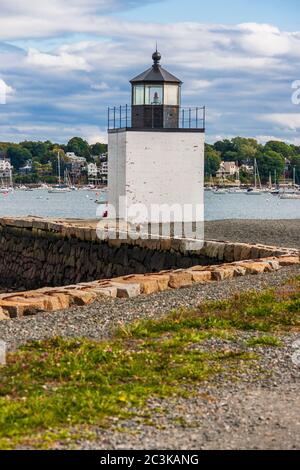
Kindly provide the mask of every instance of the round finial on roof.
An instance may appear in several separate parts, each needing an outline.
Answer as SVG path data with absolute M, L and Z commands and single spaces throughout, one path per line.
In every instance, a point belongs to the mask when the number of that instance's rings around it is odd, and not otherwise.
M 152 58 L 153 60 L 155 65 L 156 65 L 160 62 L 161 58 L 161 55 L 157 50 L 153 53 Z

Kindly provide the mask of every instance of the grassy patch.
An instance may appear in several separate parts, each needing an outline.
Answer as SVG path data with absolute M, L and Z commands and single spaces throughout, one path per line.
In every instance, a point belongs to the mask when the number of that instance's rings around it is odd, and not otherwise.
M 152 397 L 186 396 L 193 392 L 193 386 L 222 372 L 230 373 L 249 366 L 256 357 L 253 353 L 225 348 L 220 351 L 207 351 L 196 346 L 203 341 L 215 337 L 234 341 L 238 330 L 254 330 L 266 332 L 280 330 L 286 330 L 300 326 L 300 313 L 299 302 L 300 280 L 296 279 L 276 291 L 242 294 L 225 301 L 204 303 L 194 310 L 176 310 L 160 320 L 139 321 L 120 328 L 112 340 L 99 343 L 84 339 L 65 339 L 57 338 L 46 341 L 31 343 L 9 356 L 7 366 L 0 368 L 0 448 L 13 448 L 17 445 L 50 446 L 57 440 L 71 440 L 88 432 L 92 425 L 108 426 L 111 418 L 123 419 L 135 414 L 145 415 L 147 400 Z M 265 335 L 252 341 L 251 346 L 258 345 L 272 346 L 279 345 L 277 338 Z
M 0 404 L 0 447 L 6 448 L 28 440 L 32 435 L 32 444 L 37 441 L 34 435 L 50 429 L 58 431 L 48 435 L 49 442 L 62 438 L 63 428 L 84 425 L 106 425 L 109 417 L 127 418 L 137 409 L 142 410 L 145 406 L 147 399 L 152 396 L 165 397 L 188 394 L 186 385 L 191 385 L 208 378 L 222 370 L 225 365 L 252 359 L 253 355 L 243 352 L 232 352 L 228 351 L 211 353 L 197 351 L 190 348 L 190 344 L 197 343 L 206 336 L 191 330 L 182 331 L 151 340 L 129 339 L 116 339 L 109 342 L 97 343 L 87 340 L 64 340 L 59 338 L 31 344 L 14 354 L 9 355 L 8 366 L 1 369 Z
M 119 332 L 120 336 L 139 338 L 152 337 L 169 332 L 180 331 L 184 328 L 196 329 L 203 335 L 207 332 L 214 336 L 218 331 L 222 334 L 229 334 L 229 330 L 260 331 L 266 332 L 300 327 L 300 277 L 292 280 L 287 284 L 275 290 L 269 290 L 262 292 L 250 292 L 238 294 L 227 300 L 204 302 L 196 309 L 177 309 L 161 320 L 143 320 L 122 328 Z

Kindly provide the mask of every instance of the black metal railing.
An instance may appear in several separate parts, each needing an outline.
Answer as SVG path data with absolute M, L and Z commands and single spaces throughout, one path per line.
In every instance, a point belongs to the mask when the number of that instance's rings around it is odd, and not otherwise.
M 107 124 L 108 130 L 113 129 L 130 128 L 131 126 L 131 106 L 125 105 L 126 106 L 122 106 L 108 107 L 108 115 L 107 119 L 108 125 Z
M 205 129 L 206 110 L 205 106 L 203 107 L 181 107 L 179 110 L 179 127 L 183 129 Z
M 201 107 L 178 107 L 178 128 L 183 129 L 198 129 L 205 130 L 206 110 L 205 106 Z M 120 106 L 108 107 L 107 122 L 108 130 L 112 130 L 125 128 L 132 128 L 132 106 L 126 105 L 124 106 Z M 153 124 L 153 128 L 157 128 L 154 122 Z

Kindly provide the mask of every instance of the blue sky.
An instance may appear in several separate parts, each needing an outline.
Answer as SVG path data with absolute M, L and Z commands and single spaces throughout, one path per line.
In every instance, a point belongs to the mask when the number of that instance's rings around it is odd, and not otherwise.
M 186 0 L 182 1 L 174 0 L 166 0 L 155 4 L 141 6 L 134 10 L 122 12 L 119 16 L 129 20 L 148 21 L 154 21 L 163 23 L 185 21 L 194 21 L 208 23 L 236 24 L 246 22 L 273 23 L 280 27 L 289 31 L 297 30 L 299 23 L 297 12 L 299 8 L 298 0 L 250 0 Z
M 297 0 L 232 1 L 160 0 L 48 0 L 41 2 L 34 0 L 2 0 L 0 23 L 0 90 L 6 87 L 7 103 L 0 105 L 0 140 L 19 141 L 26 139 L 37 139 L 64 142 L 74 135 L 80 135 L 91 142 L 106 140 L 106 107 L 130 102 L 130 88 L 128 80 L 151 65 L 151 56 L 157 39 L 163 58 L 161 64 L 183 80 L 182 96 L 184 105 L 207 105 L 207 138 L 209 142 L 238 135 L 255 137 L 263 142 L 269 139 L 284 139 L 300 145 L 300 107 L 292 104 L 292 83 L 300 78 L 300 29 L 297 25 Z

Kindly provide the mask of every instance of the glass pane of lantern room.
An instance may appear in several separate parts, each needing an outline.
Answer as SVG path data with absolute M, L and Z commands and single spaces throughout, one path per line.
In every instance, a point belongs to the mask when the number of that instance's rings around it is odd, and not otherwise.
M 144 105 L 144 86 L 142 85 L 136 85 L 135 87 L 134 85 L 133 101 L 133 105 Z
M 145 87 L 145 104 L 152 105 L 159 105 L 163 104 L 163 86 L 147 85 Z
M 165 84 L 164 95 L 164 104 L 167 105 L 178 106 L 179 104 L 179 86 L 177 85 L 169 84 Z

